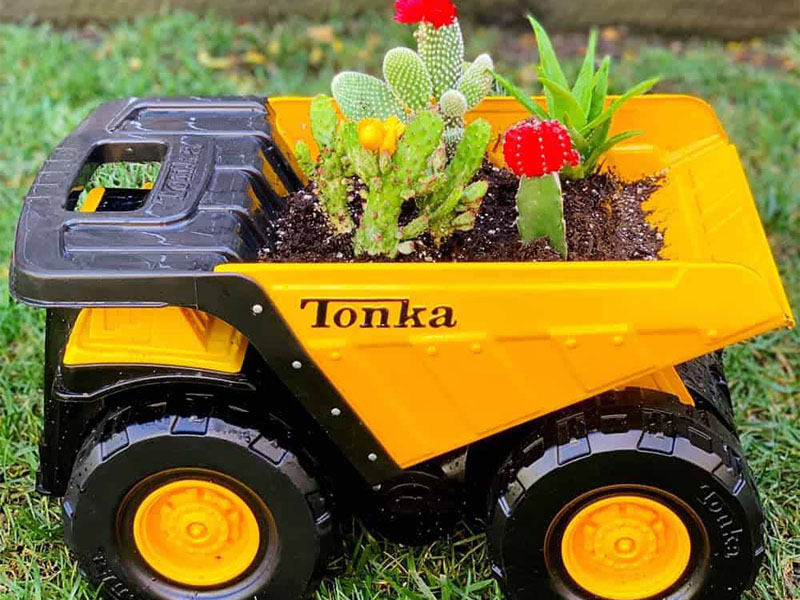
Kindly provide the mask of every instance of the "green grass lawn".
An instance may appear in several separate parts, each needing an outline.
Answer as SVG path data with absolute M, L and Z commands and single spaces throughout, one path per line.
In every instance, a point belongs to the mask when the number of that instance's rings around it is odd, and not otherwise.
M 375 71 L 386 47 L 411 42 L 409 30 L 392 24 L 387 29 L 385 15 L 335 21 L 328 27 L 298 20 L 274 26 L 235 23 L 221 19 L 167 13 L 112 28 L 63 32 L 44 27 L 0 25 L 0 477 L 0 599 L 89 599 L 98 594 L 81 580 L 61 540 L 59 505 L 33 493 L 37 460 L 36 441 L 41 421 L 43 314 L 8 301 L 7 278 L 14 226 L 20 202 L 40 165 L 57 143 L 98 103 L 122 96 L 213 94 L 306 94 L 325 91 L 334 72 L 344 67 Z M 793 303 L 800 307 L 800 36 L 742 45 L 713 42 L 686 42 L 649 45 L 609 29 L 603 36 L 605 45 L 621 55 L 611 82 L 616 90 L 656 73 L 664 77 L 658 90 L 698 94 L 713 103 L 742 154 Z M 769 555 L 764 571 L 749 599 L 800 600 L 800 332 L 774 333 L 728 351 L 726 360 L 748 458 L 759 480 L 769 519 L 767 532 Z M 356 525 L 347 543 L 348 560 L 338 560 L 317 596 L 323 599 L 403 598 L 416 600 L 497 598 L 500 594 L 488 573 L 483 536 L 463 530 L 449 541 L 413 551 L 377 542 Z M 481 29 L 470 32 L 468 43 L 473 52 L 484 47 L 496 49 L 502 68 L 512 69 L 534 91 L 530 34 Z M 573 38 L 563 38 L 564 47 L 577 47 Z

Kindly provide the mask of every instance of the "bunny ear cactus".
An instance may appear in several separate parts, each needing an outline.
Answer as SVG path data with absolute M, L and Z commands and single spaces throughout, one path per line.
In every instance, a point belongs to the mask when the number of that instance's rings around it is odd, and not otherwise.
M 563 174 L 572 179 L 584 178 L 596 171 L 603 155 L 616 145 L 643 132 L 637 131 L 624 132 L 609 138 L 612 117 L 627 101 L 648 91 L 658 82 L 657 78 L 647 80 L 633 87 L 609 103 L 607 94 L 610 58 L 606 57 L 595 72 L 595 57 L 597 41 L 597 32 L 592 30 L 583 63 L 574 84 L 570 87 L 546 31 L 533 17 L 528 17 L 536 35 L 540 58 L 539 80 L 543 87 L 547 103 L 546 110 L 541 107 L 523 91 L 507 79 L 497 74 L 493 74 L 499 84 L 535 116 L 543 120 L 556 119 L 566 126 L 583 160 L 577 167 L 565 167 Z
M 394 48 L 385 55 L 383 67 L 384 77 L 390 89 L 410 112 L 416 112 L 425 109 L 431 102 L 433 95 L 433 84 L 429 73 L 421 57 L 411 49 L 405 48 Z
M 392 116 L 404 118 L 405 114 L 393 92 L 385 82 L 369 75 L 353 72 L 344 72 L 335 76 L 332 82 L 332 92 L 343 113 L 348 120 L 356 122 L 369 118 L 384 120 Z
M 457 10 L 450 0 L 395 0 L 395 21 L 406 24 L 420 24 L 415 34 L 420 55 L 431 75 L 434 95 L 438 98 L 447 90 L 454 88 L 461 74 L 464 61 L 464 44 L 462 32 L 457 19 Z
M 316 183 L 321 204 L 336 234 L 343 234 L 352 231 L 354 225 L 348 210 L 348 183 L 347 178 L 350 174 L 346 159 L 341 133 L 342 129 L 331 98 L 324 96 L 318 96 L 312 101 L 310 109 L 310 119 L 312 135 L 319 148 L 319 158 L 314 162 L 309 148 L 305 142 L 299 141 L 296 147 L 296 155 L 301 167 L 308 177 Z
M 438 97 L 447 90 L 455 88 L 461 75 L 464 62 L 464 43 L 461 29 L 454 15 L 452 24 L 437 27 L 435 24 L 423 21 L 415 34 L 418 44 L 419 52 L 431 75 L 434 94 Z
M 467 100 L 467 109 L 475 108 L 492 90 L 493 86 L 493 79 L 492 72 L 494 65 L 491 57 L 487 54 L 481 54 L 474 62 L 467 66 L 460 78 L 457 85 L 457 89 L 464 95 Z
M 511 170 L 521 178 L 516 199 L 518 214 L 518 228 L 522 241 L 526 243 L 541 237 L 548 238 L 552 247 L 566 259 L 567 255 L 566 228 L 564 217 L 562 191 L 558 172 L 566 166 L 578 166 L 580 158 L 578 152 L 574 149 L 568 132 L 557 120 L 543 121 L 533 118 L 516 124 L 506 132 L 504 143 L 504 152 L 506 163 Z
M 395 0 L 396 19 L 401 23 L 420 24 L 415 34 L 418 44 L 419 54 L 430 72 L 433 85 L 433 92 L 439 103 L 446 125 L 445 140 L 448 153 L 451 157 L 464 134 L 464 117 L 466 112 L 481 102 L 491 90 L 493 82 L 491 72 L 493 65 L 491 58 L 486 54 L 480 56 L 472 63 L 465 67 L 463 37 L 455 8 L 449 0 Z
M 493 66 L 491 58 L 485 54 L 465 66 L 464 57 L 464 42 L 455 7 L 450 0 L 395 0 L 395 20 L 402 23 L 419 25 L 415 35 L 418 46 L 417 51 L 407 48 L 394 48 L 386 54 L 383 66 L 384 82 L 371 76 L 350 72 L 341 73 L 335 77 L 332 86 L 333 94 L 348 120 L 357 121 L 368 118 L 383 120 L 393 115 L 406 123 L 414 115 L 438 103 L 444 117 L 447 153 L 452 156 L 464 133 L 464 114 L 482 101 L 492 89 L 493 81 L 491 73 Z

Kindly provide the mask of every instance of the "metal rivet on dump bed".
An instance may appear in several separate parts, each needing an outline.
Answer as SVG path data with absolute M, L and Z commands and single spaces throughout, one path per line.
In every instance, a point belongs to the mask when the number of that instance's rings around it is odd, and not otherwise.
M 302 367 L 302 363 L 299 361 L 293 361 L 292 363 L 292 367 L 297 370 L 301 369 Z
M 254 315 L 258 315 L 262 313 L 263 311 L 263 306 L 259 304 L 256 304 L 252 306 L 252 312 Z
M 339 417 L 341 414 L 341 410 L 338 408 L 333 408 L 331 411 L 331 415 L 335 417 Z
M 370 453 L 368 456 L 368 460 L 371 462 L 376 462 L 378 458 L 376 454 L 374 453 Z

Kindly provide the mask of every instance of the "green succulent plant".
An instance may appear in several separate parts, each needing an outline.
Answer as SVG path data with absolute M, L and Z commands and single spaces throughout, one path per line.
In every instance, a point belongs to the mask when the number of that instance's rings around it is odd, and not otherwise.
M 339 120 L 330 97 L 320 96 L 313 100 L 310 111 L 311 132 L 320 150 L 319 157 L 315 160 L 308 145 L 301 141 L 296 145 L 296 154 L 301 167 L 309 178 L 316 183 L 320 203 L 336 233 L 349 233 L 355 229 L 354 252 L 359 255 L 392 257 L 413 251 L 413 239 L 429 232 L 437 244 L 456 231 L 472 228 L 479 206 L 488 189 L 485 182 L 473 180 L 482 163 L 491 135 L 491 126 L 485 120 L 475 120 L 466 129 L 449 162 L 444 145 L 445 121 L 441 115 L 429 110 L 419 112 L 407 125 L 394 153 L 372 151 L 362 146 L 356 122 Z M 349 215 L 348 203 L 353 191 L 349 179 L 356 175 L 363 183 L 364 212 L 357 226 Z M 419 215 L 404 227 L 399 224 L 403 204 L 413 197 Z
M 597 41 L 597 32 L 593 30 L 590 35 L 583 64 L 571 88 L 560 64 L 548 34 L 536 19 L 529 15 L 529 20 L 536 36 L 540 60 L 538 68 L 539 80 L 544 89 L 547 107 L 543 108 L 512 82 L 499 74 L 493 73 L 498 83 L 530 112 L 541 119 L 556 119 L 567 127 L 574 143 L 582 158 L 580 166 L 566 167 L 561 173 L 571 179 L 584 178 L 597 170 L 600 158 L 617 144 L 642 133 L 641 131 L 627 131 L 609 138 L 612 117 L 627 101 L 648 91 L 658 82 L 658 78 L 649 79 L 640 83 L 607 104 L 608 81 L 611 59 L 607 55 L 595 71 L 595 60 Z
M 426 22 L 419 23 L 415 36 L 418 46 L 417 51 L 402 47 L 394 48 L 386 54 L 383 64 L 384 80 L 355 72 L 344 72 L 335 76 L 332 82 L 333 95 L 346 117 L 356 122 L 366 118 L 384 119 L 393 115 L 407 123 L 417 112 L 439 105 L 444 118 L 446 146 L 451 157 L 464 134 L 464 115 L 480 103 L 493 89 L 493 63 L 489 54 L 482 54 L 471 63 L 465 64 L 463 35 L 457 19 L 453 24 L 438 27 Z
M 318 96 L 312 102 L 310 108 L 310 120 L 312 135 L 318 146 L 319 154 L 317 161 L 312 159 L 311 151 L 306 143 L 301 140 L 296 146 L 295 151 L 299 164 L 309 179 L 316 183 L 321 204 L 336 234 L 345 234 L 353 230 L 354 224 L 348 210 L 349 189 L 347 179 L 351 171 L 346 159 L 339 120 L 330 98 L 325 96 Z

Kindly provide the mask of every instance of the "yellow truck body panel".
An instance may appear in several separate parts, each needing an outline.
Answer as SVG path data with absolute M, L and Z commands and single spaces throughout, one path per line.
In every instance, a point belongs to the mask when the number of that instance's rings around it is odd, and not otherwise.
M 306 350 L 399 465 L 407 467 L 602 392 L 648 380 L 655 387 L 670 387 L 670 370 L 677 364 L 775 328 L 793 325 L 794 320 L 735 147 L 731 145 L 710 106 L 693 97 L 653 95 L 632 100 L 615 117 L 612 133 L 636 128 L 645 132 L 612 150 L 605 164 L 627 178 L 664 173 L 664 184 L 647 205 L 653 224 L 665 231 L 665 262 L 424 264 L 226 264 L 217 270 L 239 273 L 255 280 L 269 296 Z M 307 125 L 309 98 L 271 99 L 273 123 L 284 146 L 290 148 L 300 139 L 312 142 Z M 489 99 L 470 115 L 488 119 L 498 133 L 527 115 L 513 99 Z

